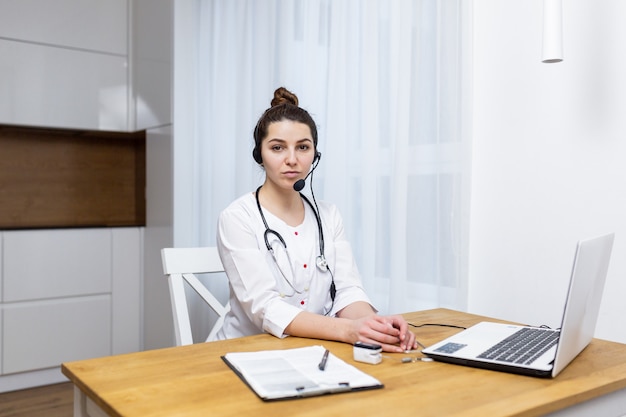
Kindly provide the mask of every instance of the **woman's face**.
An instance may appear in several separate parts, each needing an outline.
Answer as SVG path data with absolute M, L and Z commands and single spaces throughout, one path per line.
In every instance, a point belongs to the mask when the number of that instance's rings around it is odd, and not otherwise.
M 287 120 L 271 123 L 268 127 L 267 136 L 262 140 L 261 155 L 266 174 L 266 181 L 280 188 L 293 190 L 293 185 L 297 180 L 305 177 L 309 171 L 315 155 L 314 144 L 310 129 L 306 124 Z

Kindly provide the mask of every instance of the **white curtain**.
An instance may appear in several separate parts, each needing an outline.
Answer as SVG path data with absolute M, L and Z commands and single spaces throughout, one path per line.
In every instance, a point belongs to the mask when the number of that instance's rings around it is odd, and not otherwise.
M 231 201 L 261 184 L 265 175 L 251 158 L 253 126 L 269 104 L 274 90 L 283 85 L 298 95 L 301 106 L 309 111 L 319 126 L 319 148 L 323 157 L 313 176 L 314 197 L 336 203 L 341 211 L 367 291 L 381 313 L 398 313 L 436 307 L 466 308 L 469 145 L 466 121 L 467 86 L 468 6 L 459 0 L 195 0 L 195 22 L 190 22 L 191 45 L 194 51 L 191 89 L 193 136 L 174 140 L 192 143 L 188 184 L 194 189 L 193 208 L 188 214 L 194 235 L 188 245 L 214 245 L 217 215 Z M 212 288 L 226 295 L 227 288 Z

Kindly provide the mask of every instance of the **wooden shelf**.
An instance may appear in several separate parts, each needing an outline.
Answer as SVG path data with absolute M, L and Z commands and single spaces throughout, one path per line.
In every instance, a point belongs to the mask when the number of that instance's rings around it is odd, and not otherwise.
M 145 131 L 131 133 L 31 128 L 0 125 L 0 229 L 138 226 L 145 226 L 145 136 Z

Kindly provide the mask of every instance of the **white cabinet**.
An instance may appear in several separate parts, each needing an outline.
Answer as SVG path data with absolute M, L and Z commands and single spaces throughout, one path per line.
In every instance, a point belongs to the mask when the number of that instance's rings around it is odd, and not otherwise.
M 78 229 L 65 231 L 52 230 L 54 231 L 41 230 L 8 232 L 4 232 L 4 250 L 3 254 L 4 288 L 2 302 L 8 303 L 86 295 L 106 294 L 111 292 L 111 259 L 111 230 Z
M 132 0 L 132 59 L 131 64 L 133 71 L 132 84 L 135 114 L 134 121 L 136 130 L 141 130 L 168 125 L 172 122 L 171 109 L 171 96 L 173 57 L 173 0 Z
M 171 124 L 171 107 L 173 20 L 173 0 L 66 0 L 60 1 L 38 0 L 0 0 L 0 124 L 93 130 L 136 131 Z
M 128 228 L 75 229 L 10 231 L 0 232 L 1 269 L 0 284 L 0 392 L 63 380 L 59 368 L 63 362 L 141 350 L 141 289 L 143 269 L 143 228 Z
M 98 51 L 104 53 L 123 55 L 127 55 L 128 31 L 128 0 L 18 0 L 0 0 L 0 38 L 19 40 L 25 42 L 84 50 Z
M 7 124 L 48 127 L 99 130 L 126 131 L 128 126 L 128 88 L 127 57 L 119 56 L 0 39 L 0 123 Z
M 4 309 L 2 374 L 10 374 L 59 366 L 62 362 L 94 357 L 107 356 L 111 354 L 111 295 L 95 296 L 42 301 L 34 303 L 9 304 Z
M 128 0 L 66 0 L 59 3 L 46 0 L 0 0 L 0 124 L 8 124 L 50 127 L 121 131 L 131 130 L 129 124 L 129 70 Z

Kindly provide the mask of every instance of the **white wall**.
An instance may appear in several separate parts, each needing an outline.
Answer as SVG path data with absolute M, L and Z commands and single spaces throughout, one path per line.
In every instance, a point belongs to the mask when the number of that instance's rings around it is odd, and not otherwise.
M 473 89 L 473 152 L 470 254 L 469 311 L 530 324 L 559 325 L 577 240 L 610 231 L 617 232 L 596 336 L 626 343 L 626 326 L 619 324 L 626 315 L 626 259 L 623 255 L 626 248 L 626 63 L 626 2 L 619 0 L 564 0 L 564 62 L 556 64 L 541 64 L 542 4 L 541 0 L 474 0 Z

